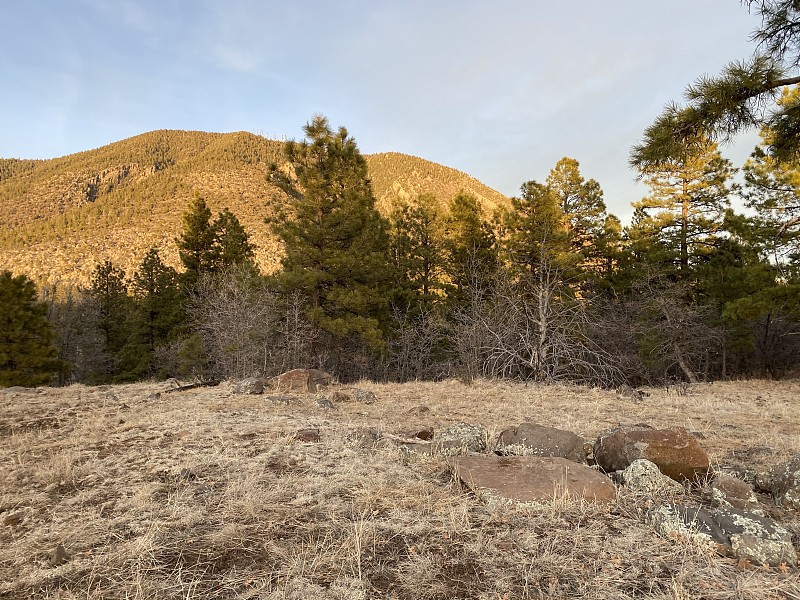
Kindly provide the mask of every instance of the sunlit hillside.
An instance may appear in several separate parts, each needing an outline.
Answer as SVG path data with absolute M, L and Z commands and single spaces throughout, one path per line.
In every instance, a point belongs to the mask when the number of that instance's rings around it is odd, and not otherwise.
M 281 160 L 283 143 L 245 132 L 221 134 L 215 133 L 164 130 L 151 132 L 96 149 L 50 160 L 0 159 L 0 265 L 17 273 L 24 273 L 41 283 L 67 285 L 85 283 L 97 263 L 107 258 L 131 272 L 149 247 L 158 247 L 166 261 L 177 267 L 178 259 L 173 240 L 179 234 L 184 207 L 196 192 L 202 195 L 215 213 L 226 206 L 236 213 L 257 246 L 257 259 L 266 271 L 277 266 L 279 250 L 263 223 L 271 208 L 284 199 L 283 193 L 265 179 L 270 164 Z M 461 189 L 476 195 L 488 212 L 509 199 L 466 174 L 423 159 L 396 153 L 385 153 L 366 157 L 379 209 L 387 211 L 393 198 L 412 198 L 420 194 L 433 194 L 442 205 Z

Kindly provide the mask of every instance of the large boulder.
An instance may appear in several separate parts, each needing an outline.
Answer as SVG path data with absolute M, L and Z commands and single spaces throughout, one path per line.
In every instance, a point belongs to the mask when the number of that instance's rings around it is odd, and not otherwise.
M 775 469 L 770 473 L 768 477 L 763 477 L 760 483 L 762 487 L 771 493 L 776 503 L 786 508 L 790 508 L 796 510 L 800 510 L 800 455 Z
M 728 507 L 711 510 L 674 504 L 665 504 L 656 507 L 648 515 L 649 521 L 662 536 L 672 539 L 681 538 L 697 543 L 723 555 L 746 560 L 758 565 L 778 566 L 782 565 L 797 566 L 797 555 L 792 543 L 791 533 L 773 520 L 750 512 Z
M 502 455 L 515 455 L 559 457 L 581 462 L 585 461 L 584 439 L 572 432 L 532 423 L 525 422 L 516 427 L 507 428 L 500 433 L 495 444 L 495 453 Z
M 620 482 L 634 493 L 649 496 L 683 494 L 685 491 L 682 485 L 676 481 L 662 474 L 657 465 L 647 459 L 636 459 L 626 469 L 619 471 L 616 475 Z
M 752 488 L 747 482 L 726 474 L 718 474 L 702 491 L 703 497 L 714 507 L 731 507 L 747 511 L 760 516 L 765 516 L 764 510 Z
M 444 429 L 435 436 L 435 446 L 437 450 L 447 455 L 452 455 L 469 452 L 482 453 L 486 451 L 487 447 L 487 431 L 482 427 L 461 422 Z
M 596 502 L 610 502 L 614 500 L 616 492 L 615 486 L 606 476 L 591 468 L 560 457 L 509 456 L 501 457 L 494 455 L 471 455 L 450 458 L 450 464 L 455 474 L 462 483 L 485 499 L 491 501 L 501 500 L 523 503 L 559 499 L 566 495 L 573 499 L 583 499 Z
M 234 394 L 246 394 L 255 395 L 262 394 L 264 390 L 264 384 L 262 379 L 254 377 L 244 379 L 236 383 L 234 387 Z
M 606 472 L 620 471 L 625 469 L 638 459 L 646 459 L 655 464 L 663 474 L 679 482 L 686 480 L 694 482 L 703 478 L 709 473 L 709 457 L 695 437 L 683 428 L 667 429 L 654 429 L 647 426 L 636 425 L 619 427 L 600 434 L 594 444 L 594 458 L 598 466 Z
M 331 375 L 323 371 L 315 369 L 294 369 L 272 378 L 268 382 L 271 387 L 277 391 L 290 390 L 304 392 L 316 392 L 322 387 L 329 385 L 333 379 Z

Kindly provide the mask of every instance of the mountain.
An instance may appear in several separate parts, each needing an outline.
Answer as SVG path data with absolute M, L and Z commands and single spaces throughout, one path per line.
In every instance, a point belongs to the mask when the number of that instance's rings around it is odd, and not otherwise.
M 177 267 L 179 263 L 173 239 L 181 232 L 181 216 L 195 192 L 203 196 L 215 214 L 226 206 L 237 215 L 257 247 L 257 260 L 266 271 L 277 267 L 280 249 L 263 222 L 271 209 L 285 200 L 285 194 L 266 180 L 269 165 L 282 160 L 283 143 L 245 132 L 223 134 L 191 131 L 162 130 L 150 132 L 96 149 L 48 160 L 0 159 L 0 268 L 27 274 L 37 282 L 60 286 L 86 284 L 96 264 L 107 258 L 131 273 L 149 248 L 158 247 L 165 261 Z M 468 175 L 424 159 L 397 153 L 383 153 L 365 156 L 379 209 L 386 214 L 395 198 L 410 199 L 423 193 L 432 194 L 442 206 L 461 190 L 474 194 L 489 212 L 509 199 Z

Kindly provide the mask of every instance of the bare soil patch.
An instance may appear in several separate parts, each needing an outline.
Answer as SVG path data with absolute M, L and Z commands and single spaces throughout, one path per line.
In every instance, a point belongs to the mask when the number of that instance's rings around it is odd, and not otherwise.
M 588 438 L 619 424 L 647 423 L 658 428 L 683 426 L 700 438 L 714 465 L 755 471 L 766 469 L 800 453 L 800 380 L 780 382 L 755 381 L 703 384 L 688 389 L 652 389 L 642 402 L 607 390 L 480 381 L 469 386 L 455 381 L 397 385 L 359 384 L 376 395 L 377 403 L 339 402 L 332 411 L 313 402 L 338 388 L 314 394 L 282 394 L 280 403 L 265 395 L 234 395 L 232 384 L 153 396 L 170 386 L 163 383 L 0 392 L 0 598 L 183 598 L 447 599 L 588 598 L 800 598 L 799 573 L 786 569 L 754 569 L 682 542 L 660 538 L 644 520 L 648 500 L 621 491 L 611 507 L 557 499 L 534 507 L 488 506 L 456 484 L 444 457 L 412 453 L 398 447 L 363 444 L 363 432 L 371 427 L 390 434 L 432 428 L 437 431 L 462 421 L 487 427 L 491 442 L 502 429 L 526 421 L 567 429 Z M 800 516 L 768 504 L 771 513 L 800 540 Z M 319 442 L 303 442 L 295 432 L 318 428 Z

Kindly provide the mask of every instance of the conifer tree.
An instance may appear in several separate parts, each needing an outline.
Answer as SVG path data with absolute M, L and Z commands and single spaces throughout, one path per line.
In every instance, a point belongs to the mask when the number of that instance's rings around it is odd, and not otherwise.
M 714 142 L 704 138 L 687 145 L 679 158 L 662 161 L 648 167 L 641 173 L 653 193 L 633 206 L 638 212 L 637 232 L 631 234 L 642 241 L 649 239 L 663 245 L 671 255 L 664 258 L 679 267 L 681 273 L 687 276 L 690 266 L 696 264 L 698 258 L 711 251 L 723 226 L 725 211 L 729 205 L 729 181 L 733 174 L 733 169 L 729 161 L 723 158 Z
M 474 196 L 461 191 L 450 200 L 445 225 L 445 234 L 446 270 L 453 288 L 450 293 L 451 302 L 457 305 L 464 302 L 469 288 L 478 288 L 485 289 L 498 268 L 498 262 L 494 234 L 486 221 L 482 208 Z
M 36 288 L 33 282 L 24 275 L 14 276 L 8 270 L 0 273 L 0 387 L 16 386 L 36 386 L 51 382 L 56 374 L 63 370 L 65 365 L 57 359 L 58 351 L 53 342 L 53 333 L 46 317 L 48 307 L 37 300 Z
M 286 146 L 287 166 L 282 170 L 273 164 L 271 179 L 289 195 L 285 209 L 269 221 L 272 231 L 284 245 L 283 271 L 276 276 L 284 292 L 301 292 L 307 299 L 309 320 L 326 332 L 339 337 L 356 336 L 375 348 L 383 345 L 383 326 L 388 317 L 388 294 L 392 277 L 388 252 L 387 225 L 375 208 L 375 201 L 367 174 L 367 165 L 354 140 L 343 127 L 334 132 L 324 116 L 315 116 L 304 128 L 307 139 L 299 143 L 291 142 Z
M 97 327 L 101 331 L 104 348 L 108 354 L 106 364 L 101 375 L 110 375 L 116 372 L 116 356 L 128 339 L 129 331 L 130 301 L 124 271 L 108 260 L 96 267 L 92 275 L 88 295 L 93 300 L 96 309 Z
M 215 236 L 214 228 L 210 222 L 211 212 L 203 198 L 197 192 L 182 217 L 183 227 L 181 236 L 175 240 L 178 249 L 181 262 L 185 270 L 183 277 L 186 287 L 190 289 L 195 285 L 200 274 L 213 268 L 213 248 Z
M 213 233 L 213 243 L 209 255 L 209 260 L 215 271 L 237 264 L 248 264 L 254 267 L 255 247 L 249 242 L 249 236 L 234 213 L 226 207 L 219 214 L 211 226 Z
M 544 266 L 554 266 L 563 269 L 574 267 L 577 262 L 576 257 L 570 253 L 570 243 L 569 230 L 565 225 L 565 217 L 559 197 L 550 187 L 535 181 L 528 181 L 521 186 L 521 195 L 512 199 L 512 210 L 507 214 L 506 221 L 508 254 L 513 267 L 534 275 Z
M 130 284 L 130 290 L 133 296 L 128 340 L 120 352 L 119 361 L 120 372 L 116 379 L 123 380 L 134 380 L 155 374 L 157 367 L 154 363 L 154 352 L 157 347 L 165 344 L 185 321 L 183 298 L 178 282 L 178 274 L 174 269 L 164 264 L 156 248 L 151 248 L 144 257 Z
M 410 306 L 417 304 L 421 308 L 429 308 L 444 296 L 445 285 L 443 280 L 444 246 L 443 234 L 444 218 L 437 206 L 436 198 L 431 195 L 422 195 L 412 202 L 401 202 L 396 205 L 389 218 L 390 224 L 391 254 L 397 271 L 401 279 L 399 284 L 402 305 Z
M 602 234 L 606 216 L 606 208 L 603 198 L 603 192 L 598 182 L 594 179 L 586 180 L 581 176 L 578 161 L 572 158 L 564 157 L 558 161 L 547 177 L 546 184 L 551 193 L 555 195 L 563 215 L 568 239 L 572 252 L 581 254 L 584 258 L 584 262 L 590 262 L 594 258 L 595 240 Z

